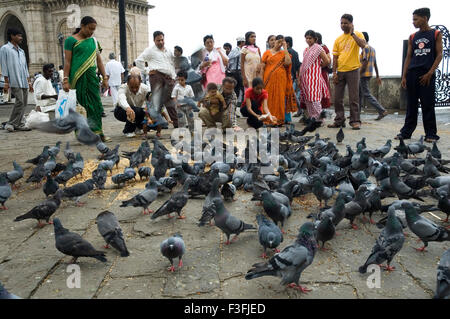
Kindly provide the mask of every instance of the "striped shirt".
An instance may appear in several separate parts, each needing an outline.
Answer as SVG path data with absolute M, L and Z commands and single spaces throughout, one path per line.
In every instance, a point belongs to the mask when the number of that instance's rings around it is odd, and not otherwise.
M 366 69 L 364 70 L 361 69 L 361 77 L 372 77 L 373 75 L 374 64 L 376 63 L 376 53 L 375 49 L 368 45 L 362 50 L 362 51 L 360 55 L 360 61 L 362 65 L 364 61 L 368 61 L 368 63 Z

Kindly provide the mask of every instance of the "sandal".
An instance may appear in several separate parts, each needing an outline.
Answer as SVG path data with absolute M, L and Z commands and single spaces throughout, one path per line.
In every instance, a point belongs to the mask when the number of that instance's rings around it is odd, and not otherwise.
M 434 138 L 425 138 L 425 140 L 424 141 L 428 143 L 433 143 L 438 141 L 438 139 Z

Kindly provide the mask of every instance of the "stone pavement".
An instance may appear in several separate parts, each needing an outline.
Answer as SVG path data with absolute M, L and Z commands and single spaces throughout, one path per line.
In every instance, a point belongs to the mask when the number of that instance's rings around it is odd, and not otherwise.
M 120 208 L 121 201 L 129 198 L 143 189 L 146 181 L 138 181 L 120 189 L 114 189 L 109 177 L 104 192 L 94 191 L 85 198 L 87 204 L 82 208 L 75 207 L 73 203 L 65 200 L 53 217 L 60 218 L 64 227 L 80 234 L 98 249 L 103 250 L 104 241 L 98 232 L 95 219 L 100 212 L 107 209 L 115 213 L 123 229 L 130 256 L 124 259 L 113 249 L 107 250 L 108 262 L 103 263 L 91 258 L 79 258 L 78 263 L 81 270 L 81 288 L 68 289 L 66 281 L 70 274 L 67 269 L 70 258 L 56 250 L 53 225 L 38 230 L 35 219 L 14 223 L 15 217 L 28 211 L 45 197 L 43 191 L 23 182 L 31 172 L 32 166 L 24 162 L 41 152 L 44 145 L 70 141 L 74 151 L 80 151 L 86 161 L 83 179 L 89 178 L 97 163 L 97 149 L 79 144 L 71 134 L 62 136 L 51 135 L 34 131 L 13 133 L 0 130 L 0 171 L 11 170 L 13 160 L 17 160 L 26 172 L 21 186 L 6 203 L 9 210 L 0 212 L 0 280 L 11 293 L 27 298 L 282 298 L 421 298 L 428 299 L 432 297 L 436 286 L 436 268 L 442 254 L 450 247 L 450 243 L 430 243 L 428 252 L 420 253 L 412 249 L 420 245 L 410 230 L 402 251 L 395 257 L 393 264 L 397 269 L 393 273 L 381 272 L 381 288 L 369 289 L 366 280 L 369 274 L 359 275 L 358 268 L 366 260 L 380 231 L 376 226 L 364 223 L 358 218 L 359 230 L 350 229 L 347 221 L 342 222 L 336 230 L 341 234 L 325 245 L 331 250 L 318 252 L 312 265 L 304 271 L 300 283 L 313 290 L 306 295 L 280 285 L 277 277 L 265 277 L 248 281 L 243 278 L 251 265 L 261 261 L 262 250 L 255 230 L 242 233 L 237 241 L 229 246 L 224 245 L 225 237 L 218 228 L 206 226 L 199 229 L 197 222 L 201 214 L 203 199 L 190 199 L 184 211 L 186 220 L 160 218 L 152 220 L 138 208 Z M 369 148 L 376 148 L 395 136 L 403 122 L 403 115 L 391 115 L 379 122 L 373 121 L 376 115 L 365 112 L 361 131 L 344 130 L 346 136 L 343 145 L 337 145 L 341 152 L 345 152 L 345 144 L 353 145 L 365 135 Z M 293 214 L 285 226 L 287 234 L 280 248 L 284 248 L 295 240 L 299 228 L 306 220 L 308 213 L 318 210 L 318 201 L 310 194 L 302 201 L 294 199 Z M 171 274 L 167 270 L 170 262 L 160 254 L 159 244 L 174 232 L 181 232 L 187 247 L 183 268 Z M 123 124 L 115 121 L 110 107 L 106 107 L 107 116 L 104 120 L 105 133 L 112 138 L 109 148 L 120 142 L 122 151 L 136 150 L 141 142 L 140 136 L 129 140 L 122 135 Z M 256 215 L 264 210 L 250 201 L 251 194 L 239 191 L 234 202 L 225 204 L 232 214 L 248 223 L 256 224 Z M 438 145 L 446 159 L 450 158 L 450 130 L 448 113 L 438 115 L 440 141 Z M 424 215 L 440 224 L 445 217 L 445 213 L 435 212 Z M 335 138 L 336 131 L 325 127 L 318 130 L 321 136 Z M 11 105 L 0 106 L 0 121 L 6 121 Z M 169 197 L 165 195 L 159 197 L 149 208 L 155 210 Z M 169 146 L 170 131 L 163 131 L 163 142 Z M 122 171 L 129 161 L 122 160 L 118 170 L 114 169 L 114 174 Z M 418 139 L 424 130 L 419 127 L 413 138 Z M 380 213 L 374 213 L 374 220 L 380 219 Z M 435 199 L 427 199 L 429 203 L 436 203 Z M 238 120 L 245 127 L 243 119 Z

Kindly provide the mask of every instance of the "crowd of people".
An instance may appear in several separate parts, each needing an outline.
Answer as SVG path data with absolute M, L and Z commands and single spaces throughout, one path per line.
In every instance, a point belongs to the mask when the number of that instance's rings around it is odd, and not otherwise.
M 93 17 L 85 16 L 72 36 L 66 38 L 64 46 L 64 69 L 60 68 L 59 75 L 62 90 L 76 89 L 77 103 L 84 108 L 91 130 L 107 141 L 102 128 L 103 105 L 101 101 L 99 75 L 103 89 L 109 89 L 115 107 L 114 116 L 119 121 L 125 122 L 123 133 L 129 138 L 141 133 L 146 135 L 149 129 L 155 129 L 158 137 L 170 123 L 174 128 L 186 127 L 193 133 L 195 112 L 207 128 L 216 126 L 220 122 L 223 130 L 231 127 L 236 131 L 242 130 L 237 123 L 238 113 L 247 118 L 247 125 L 256 129 L 265 126 L 279 127 L 292 122 L 292 117 L 298 117 L 303 112 L 305 121 L 313 120 L 323 126 L 321 112 L 333 104 L 336 115 L 330 128 L 345 127 L 344 94 L 347 85 L 350 105 L 349 125 L 355 130 L 361 129 L 360 113 L 364 98 L 374 107 L 379 115 L 375 120 L 382 120 L 388 113 L 370 92 L 369 83 L 375 70 L 377 83 L 382 84 L 379 75 L 375 49 L 369 45 L 369 34 L 355 31 L 352 14 L 344 14 L 340 21 L 343 33 L 335 41 L 331 52 L 322 42 L 322 34 L 309 29 L 304 35 L 307 46 L 303 53 L 302 64 L 293 46 L 293 38 L 281 35 L 269 35 L 264 53 L 256 43 L 256 33 L 251 31 L 236 39 L 236 47 L 226 42 L 222 48 L 216 46 L 213 35 L 207 35 L 203 37 L 204 48 L 198 53 L 198 63 L 183 56 L 183 48 L 176 46 L 173 53 L 165 45 L 165 34 L 157 30 L 153 35 L 154 44 L 143 51 L 134 62 L 127 78 L 123 77 L 125 70 L 112 52 L 109 56 L 110 61 L 104 65 L 101 58 L 101 45 L 93 36 L 97 23 Z M 426 7 L 413 12 L 413 24 L 420 31 L 410 36 L 407 58 L 404 67 L 402 85 L 407 91 L 408 103 L 405 124 L 397 138 L 409 139 L 417 125 L 418 99 L 421 103 L 427 142 L 438 140 L 434 110 L 434 73 L 442 58 L 442 33 L 429 27 L 430 11 Z M 19 46 L 22 40 L 21 30 L 8 29 L 8 43 L 0 49 L 0 62 L 5 82 L 5 91 L 11 89 L 16 101 L 9 120 L 5 123 L 4 128 L 11 132 L 30 130 L 22 124 L 29 91 L 35 89 L 36 111 L 50 111 L 56 102 L 59 87 L 55 87 L 52 78 L 56 72 L 52 64 L 44 65 L 42 74 L 32 88 L 24 52 Z M 190 86 L 197 82 L 201 83 L 200 94 Z M 331 94 L 330 75 L 335 93 Z

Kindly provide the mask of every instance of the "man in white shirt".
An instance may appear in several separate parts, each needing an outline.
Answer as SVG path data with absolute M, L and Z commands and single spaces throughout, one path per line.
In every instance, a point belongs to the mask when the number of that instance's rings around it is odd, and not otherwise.
M 42 112 L 54 111 L 56 107 L 56 103 L 58 96 L 52 84 L 51 80 L 54 70 L 54 64 L 45 64 L 43 68 L 42 76 L 37 77 L 33 83 L 34 97 L 36 105 L 35 111 Z
M 160 113 L 161 107 L 165 106 L 169 114 L 170 118 L 173 122 L 174 128 L 178 128 L 178 121 L 176 108 L 171 98 L 171 94 L 175 84 L 176 72 L 175 74 L 174 58 L 172 52 L 168 50 L 164 47 L 164 33 L 160 31 L 155 31 L 153 35 L 155 46 L 147 48 L 136 60 L 136 65 L 141 71 L 145 71 L 145 62 L 148 62 L 150 85 L 152 89 L 152 105 L 157 109 L 156 112 Z
M 106 74 L 109 78 L 109 81 L 108 81 L 113 102 L 113 106 L 117 105 L 118 99 L 118 91 L 123 81 L 123 74 L 125 71 L 121 63 L 115 60 L 115 53 L 110 53 L 109 57 L 110 61 L 105 65 L 105 70 Z

